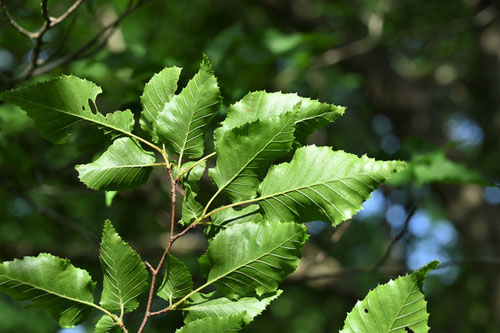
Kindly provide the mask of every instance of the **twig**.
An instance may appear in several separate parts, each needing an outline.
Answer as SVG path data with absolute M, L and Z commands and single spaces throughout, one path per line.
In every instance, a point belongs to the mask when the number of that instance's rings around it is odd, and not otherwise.
M 51 20 L 50 26 L 53 27 L 65 20 L 68 16 L 72 14 L 85 0 L 77 0 L 73 5 L 68 8 L 65 13 L 62 14 L 62 15 L 55 19 Z
M 13 18 L 7 8 L 4 2 L 4 0 L 0 0 L 0 5 L 5 16 L 8 22 L 15 30 L 29 38 L 35 38 L 36 34 L 29 31 L 20 26 Z
M 411 220 L 417 209 L 417 206 L 416 206 L 412 208 L 412 209 L 405 219 L 404 224 L 402 229 L 392 240 L 389 246 L 383 256 L 371 270 L 375 271 L 383 265 L 389 257 L 393 247 L 399 240 L 403 238 L 403 237 L 406 233 L 408 229 L 409 223 Z
M 42 10 L 42 16 L 46 22 L 50 25 L 51 21 L 51 20 L 48 13 L 48 0 L 42 0 L 41 6 Z

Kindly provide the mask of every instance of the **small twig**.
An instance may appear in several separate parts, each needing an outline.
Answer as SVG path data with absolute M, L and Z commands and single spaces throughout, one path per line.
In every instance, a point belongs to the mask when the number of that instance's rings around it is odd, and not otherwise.
M 0 0 L 0 5 L 5 16 L 8 22 L 15 30 L 29 38 L 35 38 L 37 33 L 33 33 L 25 29 L 18 24 L 13 18 L 7 8 L 4 2 L 4 0 Z
M 42 16 L 46 22 L 50 25 L 51 24 L 51 20 L 48 13 L 48 0 L 42 0 L 41 6 L 42 10 Z
M 145 264 L 152 273 L 154 273 L 155 270 L 151 264 L 147 261 L 145 261 Z
M 402 229 L 392 240 L 389 246 L 383 256 L 371 270 L 375 271 L 383 265 L 389 257 L 392 250 L 394 246 L 399 240 L 403 238 L 406 233 L 408 229 L 409 223 L 411 220 L 417 209 L 417 206 L 416 206 L 412 208 L 412 209 L 405 219 L 404 224 Z
M 54 27 L 55 26 L 63 21 L 77 9 L 85 0 L 77 0 L 73 5 L 68 8 L 65 13 L 64 13 L 60 16 L 59 17 L 52 20 L 51 19 L 50 26 L 50 27 Z

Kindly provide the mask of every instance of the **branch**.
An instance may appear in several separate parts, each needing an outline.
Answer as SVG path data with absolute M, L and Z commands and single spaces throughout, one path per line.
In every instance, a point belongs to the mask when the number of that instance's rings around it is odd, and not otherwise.
M 8 22 L 15 30 L 29 38 L 35 38 L 36 34 L 29 31 L 20 26 L 13 18 L 10 14 L 4 2 L 4 0 L 0 0 L 0 5 L 2 8 L 3 13 L 6 18 Z
M 41 6 L 42 10 L 42 16 L 46 22 L 50 25 L 51 21 L 51 20 L 48 13 L 48 0 L 42 0 Z
M 68 8 L 65 13 L 62 14 L 62 15 L 55 19 L 50 20 L 50 26 L 53 27 L 65 20 L 68 16 L 72 14 L 85 0 L 77 0 L 73 5 Z

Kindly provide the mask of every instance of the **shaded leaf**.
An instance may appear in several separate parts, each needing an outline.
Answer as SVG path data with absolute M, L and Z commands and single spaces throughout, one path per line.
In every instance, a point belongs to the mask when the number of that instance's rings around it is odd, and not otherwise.
M 97 323 L 95 327 L 94 333 L 118 333 L 122 332 L 121 328 L 120 327 L 112 318 L 107 315 L 103 315 Z
M 302 247 L 307 237 L 304 225 L 292 223 L 273 223 L 269 224 L 246 223 L 242 224 L 236 224 L 218 233 L 209 243 L 207 251 L 199 260 L 200 267 L 203 274 L 208 280 L 207 284 L 214 284 L 221 293 L 232 299 L 251 294 L 255 292 L 259 295 L 275 292 L 279 283 L 295 270 L 300 259 Z
M 182 205 L 182 218 L 178 222 L 184 225 L 188 224 L 192 222 L 202 214 L 204 208 L 201 204 L 196 201 L 196 198 L 198 190 L 198 186 L 197 182 L 201 179 L 206 167 L 206 161 L 203 161 L 195 166 L 187 173 L 182 176 L 180 180 L 184 185 L 185 192 Z M 187 162 L 182 166 L 181 170 L 185 170 L 192 166 L 195 162 Z
M 221 317 L 205 318 L 198 320 L 192 321 L 176 331 L 176 333 L 201 333 L 199 332 L 208 333 L 238 332 L 244 324 L 244 314 L 238 314 L 240 315 L 225 316 Z
M 319 101 L 301 97 L 296 94 L 284 94 L 280 92 L 272 93 L 268 93 L 264 91 L 257 91 L 249 93 L 240 101 L 230 106 L 226 119 L 222 123 L 224 132 L 225 131 L 259 119 L 264 120 L 274 116 L 278 116 L 293 110 L 296 116 L 295 121 L 295 137 L 298 142 L 304 143 L 307 136 L 316 130 L 332 122 L 342 115 L 346 108 L 319 102 Z
M 112 203 L 114 198 L 118 192 L 116 191 L 105 191 L 105 202 L 107 207 L 111 207 Z
M 140 302 L 136 299 L 146 288 L 148 284 L 148 273 L 145 266 L 140 257 L 116 232 L 109 220 L 106 220 L 101 243 L 99 257 L 104 275 L 103 289 L 100 302 L 101 306 L 112 313 L 120 313 L 134 311 L 138 306 Z
M 229 315 L 240 314 L 244 314 L 244 320 L 247 325 L 257 316 L 276 298 L 281 295 L 282 291 L 278 290 L 276 293 L 261 298 L 251 297 L 244 297 L 234 301 L 224 297 L 204 300 L 199 302 L 193 303 L 183 309 L 185 315 L 184 320 L 187 323 L 204 318 L 220 317 Z
M 146 132 L 150 134 L 154 142 L 158 142 L 158 136 L 156 132 L 156 127 L 158 120 L 158 114 L 162 111 L 164 107 L 173 97 L 177 89 L 177 83 L 182 69 L 177 67 L 172 67 L 166 68 L 155 74 L 145 86 L 141 99 L 143 110 L 141 114 L 140 124 L 142 129 Z
M 263 221 L 263 216 L 260 214 L 258 205 L 251 205 L 239 210 L 232 208 L 228 208 L 216 213 L 211 216 L 211 224 L 207 225 L 205 231 L 205 235 L 209 238 L 214 237 L 217 232 L 222 228 L 223 229 L 228 227 L 234 224 L 240 223 L 253 222 L 259 222 Z
M 73 266 L 68 259 L 62 259 L 43 252 L 36 257 L 25 257 L 21 260 L 17 259 L 0 264 L 0 290 L 9 295 L 16 301 L 30 301 L 29 307 L 34 307 L 46 309 L 62 328 L 72 327 L 85 320 L 93 305 L 93 297 L 92 293 L 95 285 L 90 276 L 86 271 Z
M 287 113 L 279 117 L 266 120 L 259 120 L 225 131 L 220 136 L 216 133 L 215 150 L 217 154 L 217 166 L 209 171 L 209 176 L 222 192 L 234 202 L 250 199 L 256 196 L 258 186 L 266 171 L 272 163 L 290 151 L 293 143 L 294 122 L 295 114 Z
M 154 164 L 155 160 L 154 154 L 145 150 L 134 140 L 126 137 L 115 140 L 111 146 L 95 161 L 88 164 L 78 165 L 75 167 L 79 174 L 80 180 L 91 189 L 113 191 L 134 189 L 144 184 L 147 180 Z
M 97 126 L 113 136 L 130 133 L 134 125 L 134 119 L 130 110 L 114 112 L 105 116 L 96 110 L 95 101 L 98 94 L 102 92 L 101 88 L 89 81 L 72 76 L 61 76 L 51 80 L 21 87 L 17 89 L 6 91 L 0 94 L 0 99 L 19 106 L 34 120 L 43 137 L 54 143 L 65 143 L 70 135 L 69 128 L 80 121 L 85 121 Z
M 182 156 L 186 156 L 190 158 L 196 158 L 202 156 L 204 149 L 204 129 L 212 119 L 220 106 L 221 100 L 219 88 L 208 58 L 204 56 L 199 72 L 191 79 L 179 95 L 175 95 L 165 106 L 158 116 L 157 131 L 166 141 L 180 156 L 179 160 L 182 161 Z
M 355 155 L 346 153 L 342 151 L 334 151 L 329 147 L 317 147 L 313 145 L 297 149 L 291 162 L 278 165 L 272 167 L 259 187 L 260 196 L 258 200 L 264 211 L 265 217 L 271 221 L 288 221 L 307 222 L 315 220 L 321 220 L 328 221 L 334 226 L 350 218 L 357 212 L 362 209 L 362 202 L 369 198 L 371 192 L 396 172 L 405 168 L 404 162 L 396 161 L 378 161 L 364 156 L 360 158 Z
M 189 294 L 193 289 L 193 283 L 190 272 L 187 266 L 181 261 L 169 253 L 166 259 L 166 267 L 164 280 L 157 293 L 158 296 L 166 300 L 171 304 Z
M 359 333 L 375 333 L 398 332 L 402 333 L 411 332 L 428 332 L 429 328 L 427 324 L 429 314 L 427 312 L 425 299 L 421 289 L 424 281 L 425 276 L 429 271 L 437 268 L 439 262 L 433 261 L 420 270 L 408 275 L 403 276 L 377 287 L 368 293 L 364 300 L 358 301 L 352 311 L 348 313 L 342 333 L 354 332 Z

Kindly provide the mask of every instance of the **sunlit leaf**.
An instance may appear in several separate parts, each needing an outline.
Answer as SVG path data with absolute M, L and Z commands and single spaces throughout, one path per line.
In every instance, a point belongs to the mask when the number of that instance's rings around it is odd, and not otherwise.
M 157 295 L 170 303 L 170 304 L 182 298 L 191 292 L 193 288 L 193 283 L 190 272 L 186 265 L 181 261 L 169 253 L 166 259 L 165 266 L 166 264 L 165 277 L 157 293 Z
M 97 323 L 95 327 L 94 333 L 118 333 L 122 332 L 121 328 L 120 327 L 112 318 L 107 315 L 103 315 Z
M 190 322 L 184 326 L 180 329 L 176 330 L 176 333 L 201 333 L 199 332 L 208 333 L 237 332 L 240 330 L 244 323 L 244 314 L 237 315 L 225 316 L 217 317 L 213 317 L 205 318 L 197 320 Z

